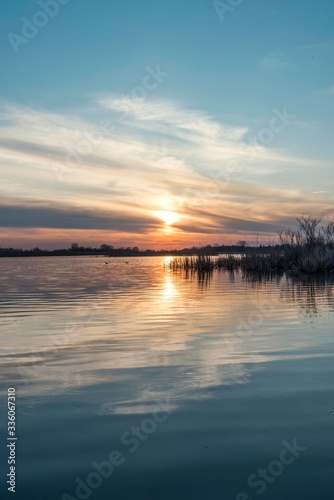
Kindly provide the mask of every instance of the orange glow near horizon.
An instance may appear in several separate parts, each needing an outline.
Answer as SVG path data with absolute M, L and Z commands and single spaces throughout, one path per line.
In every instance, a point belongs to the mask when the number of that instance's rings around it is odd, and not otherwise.
M 29 249 L 37 246 L 43 249 L 51 249 L 68 248 L 74 241 L 80 245 L 87 246 L 99 247 L 102 243 L 111 244 L 116 247 L 126 246 L 138 246 L 141 250 L 152 249 L 180 249 L 194 245 L 198 246 L 217 243 L 222 244 L 233 244 L 242 236 L 228 232 L 222 233 L 215 232 L 204 234 L 199 231 L 190 233 L 180 230 L 174 226 L 165 222 L 160 216 L 161 227 L 146 233 L 134 233 L 102 230 L 72 229 L 40 228 L 2 228 L 1 235 L 1 246 L 4 248 L 9 247 Z M 254 238 L 254 234 L 250 233 L 243 233 L 242 238 L 251 242 Z M 271 234 L 259 233 L 261 241 L 266 241 Z

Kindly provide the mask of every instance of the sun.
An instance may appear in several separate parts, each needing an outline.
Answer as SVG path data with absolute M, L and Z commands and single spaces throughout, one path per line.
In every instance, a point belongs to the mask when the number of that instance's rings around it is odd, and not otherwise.
M 160 212 L 156 212 L 157 216 L 164 221 L 166 225 L 171 225 L 180 220 L 180 215 L 174 212 L 168 211 L 158 211 Z

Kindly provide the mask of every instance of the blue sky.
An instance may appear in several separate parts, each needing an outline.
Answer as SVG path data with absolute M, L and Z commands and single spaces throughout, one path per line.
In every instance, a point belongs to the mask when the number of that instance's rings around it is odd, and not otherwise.
M 78 240 L 82 243 L 173 247 L 210 242 L 233 242 L 244 237 L 251 241 L 256 230 L 264 241 L 275 237 L 278 228 L 293 223 L 294 217 L 304 213 L 333 215 L 333 134 L 334 64 L 333 2 L 245 0 L 239 2 L 132 0 L 79 0 L 26 1 L 1 4 L 1 37 L 0 165 L 2 173 L 0 211 L 1 245 L 58 247 Z M 27 39 L 27 19 L 33 34 Z

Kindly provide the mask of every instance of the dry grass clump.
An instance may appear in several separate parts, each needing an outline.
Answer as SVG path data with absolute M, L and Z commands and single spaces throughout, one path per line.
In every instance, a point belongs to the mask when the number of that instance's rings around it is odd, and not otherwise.
M 286 262 L 286 267 L 293 274 L 309 274 L 322 273 L 334 270 L 334 222 L 329 222 L 325 225 L 321 225 L 322 219 L 311 216 L 304 216 L 297 219 L 300 228 L 296 231 L 288 229 L 279 233 L 280 241 L 284 249 L 284 254 Z
M 230 271 L 242 271 L 268 274 L 283 271 L 284 260 L 281 254 L 273 252 L 269 254 L 250 253 L 239 256 L 230 255 L 217 258 L 209 255 L 202 255 L 178 257 L 171 260 L 167 265 L 168 268 L 172 270 L 178 270 L 206 272 L 216 269 L 222 269 Z
M 199 271 L 206 272 L 211 271 L 216 267 L 216 261 L 212 256 L 200 254 L 195 256 L 189 256 L 177 257 L 168 262 L 166 265 L 167 268 L 176 271 L 176 270 L 195 271 Z
M 279 232 L 280 245 L 262 251 L 258 249 L 249 249 L 239 256 L 231 255 L 216 257 L 206 254 L 178 257 L 171 260 L 167 265 L 168 269 L 204 272 L 210 272 L 216 269 L 224 269 L 232 272 L 241 270 L 246 273 L 262 275 L 269 275 L 280 274 L 287 271 L 293 274 L 316 274 L 334 270 L 334 221 L 321 226 L 322 219 L 310 216 L 297 218 L 299 228 L 295 231 L 289 229 Z

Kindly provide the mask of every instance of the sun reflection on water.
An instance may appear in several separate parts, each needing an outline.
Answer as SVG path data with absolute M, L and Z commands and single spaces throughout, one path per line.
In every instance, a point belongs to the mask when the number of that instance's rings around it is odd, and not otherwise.
M 174 299 L 177 295 L 178 297 L 178 291 L 176 287 L 172 277 L 170 274 L 166 274 L 165 276 L 163 285 L 162 290 L 162 295 L 165 300 L 169 300 Z

